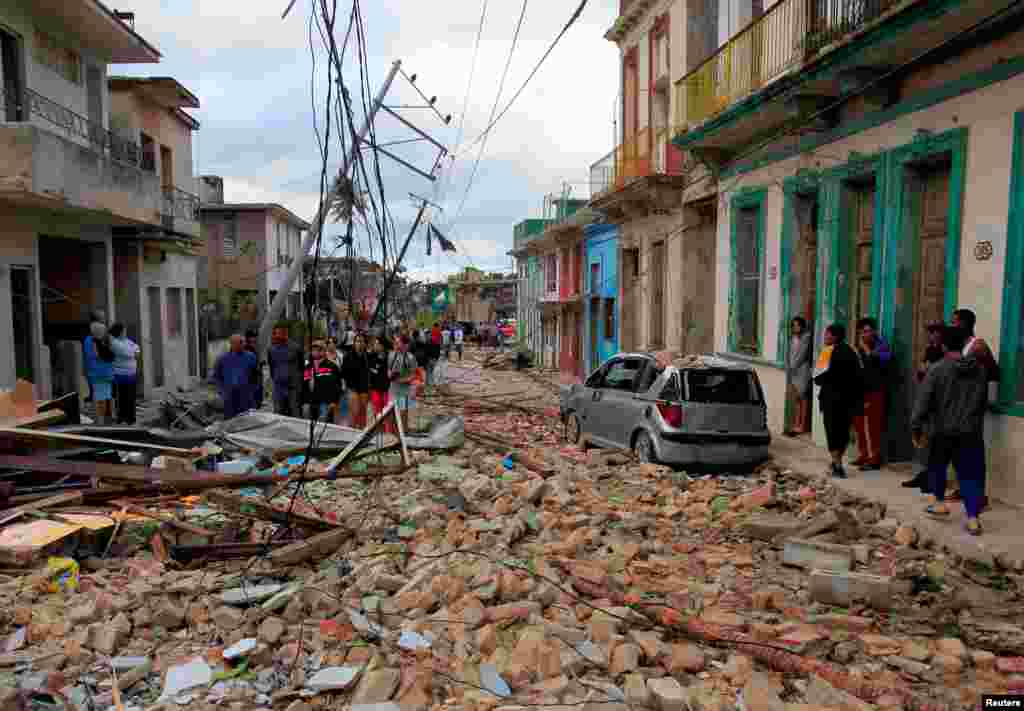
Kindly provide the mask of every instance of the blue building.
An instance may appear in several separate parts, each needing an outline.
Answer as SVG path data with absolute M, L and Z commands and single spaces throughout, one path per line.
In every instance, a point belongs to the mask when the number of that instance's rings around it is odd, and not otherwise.
M 585 241 L 584 302 L 584 372 L 588 374 L 598 367 L 601 363 L 618 352 L 620 335 L 618 305 L 619 283 L 618 256 L 619 239 L 618 226 L 609 224 L 592 224 L 584 228 Z

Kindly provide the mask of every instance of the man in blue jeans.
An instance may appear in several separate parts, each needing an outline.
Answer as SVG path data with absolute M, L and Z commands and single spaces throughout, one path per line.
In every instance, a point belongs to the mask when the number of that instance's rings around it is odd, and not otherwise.
M 921 386 L 913 411 L 911 423 L 915 444 L 920 447 L 924 445 L 924 431 L 927 422 L 930 432 L 928 474 L 931 503 L 926 507 L 926 513 L 936 518 L 949 518 L 950 512 L 944 503 L 949 463 L 956 467 L 966 516 L 965 528 L 972 536 L 981 534 L 980 514 L 984 495 L 986 466 L 983 430 L 988 398 L 987 371 L 974 355 L 962 355 L 968 334 L 961 328 L 947 328 L 944 335 L 945 357 L 929 370 Z

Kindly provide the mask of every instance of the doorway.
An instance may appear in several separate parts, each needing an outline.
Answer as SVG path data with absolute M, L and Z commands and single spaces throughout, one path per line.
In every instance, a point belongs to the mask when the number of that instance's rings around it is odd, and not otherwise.
M 175 187 L 173 157 L 172 150 L 166 146 L 160 145 L 161 171 L 161 177 L 162 187 L 166 190 Z
M 665 347 L 664 327 L 665 323 L 665 302 L 666 252 L 665 241 L 654 243 L 651 250 L 648 269 L 651 281 L 651 308 L 650 335 L 648 339 L 648 349 L 655 350 Z
M 927 326 L 931 321 L 944 321 L 947 274 L 947 245 L 950 238 L 950 192 L 952 163 L 950 154 L 942 154 L 926 161 L 906 166 L 902 176 L 908 198 L 903 220 L 905 238 L 900 250 L 895 299 L 894 354 L 901 370 L 891 378 L 894 391 L 889 399 L 891 414 L 888 419 L 888 434 L 889 460 L 906 461 L 913 457 L 914 451 L 910 442 L 909 415 L 918 391 L 918 385 L 914 376 L 916 362 L 922 358 L 927 342 Z
M 0 29 L 0 77 L 2 77 L 2 99 L 4 120 L 8 122 L 18 122 L 26 120 L 23 109 L 24 98 L 23 93 L 23 68 L 21 59 L 22 55 L 20 37 Z
M 35 355 L 37 350 L 35 346 L 35 328 L 36 306 L 34 283 L 34 269 L 26 266 L 12 266 L 10 272 L 15 364 L 16 378 L 36 383 Z
M 149 322 L 150 326 L 149 333 L 150 337 L 148 342 L 142 352 L 148 356 L 153 368 L 153 386 L 158 388 L 164 386 L 163 333 L 163 311 L 160 287 L 147 287 Z
M 857 319 L 871 315 L 871 298 L 873 279 L 873 270 L 876 185 L 873 177 L 865 182 L 849 185 L 847 190 L 848 216 L 846 241 L 848 249 L 846 275 L 846 282 L 841 289 L 845 310 L 836 309 L 838 320 L 846 322 L 851 343 L 855 343 L 855 326 Z
M 680 275 L 682 295 L 682 307 L 679 311 L 681 337 L 679 351 L 683 354 L 704 354 L 714 351 L 714 318 L 708 318 L 707 307 L 709 295 L 714 294 L 717 233 L 717 204 L 713 199 L 687 205 L 684 218 L 686 225 L 684 232 L 678 238 L 682 240 L 681 262 L 676 273 Z
M 799 315 L 807 323 L 807 333 L 811 334 L 813 344 L 817 305 L 817 289 L 819 202 L 817 193 L 804 194 L 793 194 L 790 198 L 788 207 L 791 211 L 794 229 L 789 274 L 782 277 L 789 279 L 788 290 L 788 302 L 789 310 L 782 323 L 781 341 L 785 349 L 791 348 L 791 321 Z M 785 421 L 787 430 L 793 430 L 797 421 L 797 403 L 791 390 L 786 402 Z M 807 402 L 803 406 L 807 415 L 803 422 L 808 430 L 813 430 L 813 417 L 808 416 L 811 403 Z M 787 382 L 787 390 L 793 383 Z M 807 392 L 808 400 L 811 392 Z

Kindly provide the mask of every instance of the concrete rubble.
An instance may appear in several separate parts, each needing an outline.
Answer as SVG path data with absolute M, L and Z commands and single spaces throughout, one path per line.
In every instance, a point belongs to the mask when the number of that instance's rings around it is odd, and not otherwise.
M 399 475 L 265 484 L 242 494 L 236 510 L 222 509 L 203 496 L 179 507 L 178 522 L 231 533 L 240 545 L 287 540 L 291 547 L 324 535 L 330 542 L 281 557 L 277 548 L 229 559 L 160 557 L 154 531 L 180 547 L 203 543 L 165 520 L 135 535 L 129 522 L 108 555 L 78 556 L 77 585 L 54 586 L 48 563 L 0 573 L 0 709 L 18 709 L 142 709 L 313 709 L 350 707 L 356 711 L 522 711 L 539 705 L 588 711 L 825 711 L 976 708 L 983 693 L 1024 693 L 1024 622 L 1020 571 L 955 559 L 885 514 L 885 507 L 770 464 L 740 476 L 708 475 L 637 463 L 627 453 L 586 454 L 562 442 L 553 387 L 540 374 L 481 370 L 481 384 L 424 397 L 424 415 L 459 414 L 465 418 L 466 444 L 446 453 L 412 452 L 414 467 Z M 261 504 L 307 518 L 304 523 L 259 509 Z M 489 403 L 514 402 L 519 408 L 474 406 L 487 394 Z

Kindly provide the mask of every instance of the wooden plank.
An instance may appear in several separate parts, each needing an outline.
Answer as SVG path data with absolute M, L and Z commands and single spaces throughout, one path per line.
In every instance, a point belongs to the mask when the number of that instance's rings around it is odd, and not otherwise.
M 83 499 L 82 492 L 69 492 L 28 503 L 0 512 L 0 515 L 7 519 L 15 514 L 22 514 L 31 511 L 38 511 L 43 509 L 70 503 L 78 503 Z
M 66 418 L 65 413 L 60 410 L 55 410 L 13 419 L 4 418 L 0 423 L 2 426 L 18 428 L 29 428 L 46 427 L 62 423 Z
M 289 566 L 298 564 L 315 557 L 325 557 L 334 553 L 353 533 L 347 529 L 337 529 L 316 535 L 308 540 L 289 545 L 274 551 L 270 555 L 270 560 L 276 564 Z
M 111 502 L 122 507 L 122 511 L 126 511 L 141 516 L 159 521 L 181 530 L 201 536 L 211 538 L 215 537 L 218 533 L 213 531 L 189 524 L 174 517 L 153 512 L 139 506 L 135 506 L 129 502 L 118 499 Z
M 49 431 L 35 430 L 13 427 L 0 427 L 0 433 L 22 438 L 37 440 L 41 439 L 55 441 L 102 445 L 128 451 L 137 450 L 149 450 L 196 460 L 202 456 L 194 450 L 136 442 L 132 442 Z
M 391 402 L 379 416 L 368 426 L 338 455 L 326 463 L 324 468 L 328 471 L 333 471 L 338 469 L 343 465 L 353 452 L 365 443 L 374 432 L 382 426 L 386 419 L 394 413 L 396 408 L 396 403 Z M 405 453 L 403 454 L 403 461 L 407 461 Z
M 260 499 L 253 497 L 244 497 L 224 492 L 210 491 L 205 494 L 203 498 L 218 507 L 236 514 L 242 514 L 243 507 L 250 512 L 245 515 L 262 520 L 283 524 L 290 523 L 297 526 L 318 531 L 328 531 L 336 529 L 340 525 L 322 518 L 283 509 L 271 505 Z
M 48 457 L 26 457 L 0 454 L 0 467 L 61 474 L 72 474 L 77 476 L 146 484 L 166 485 L 175 489 L 192 491 L 225 486 L 271 483 L 276 479 L 271 475 L 234 475 L 200 471 L 185 471 L 147 467 L 135 465 L 113 464 L 83 461 L 70 461 L 58 460 Z
M 268 543 L 238 543 L 195 545 L 172 545 L 169 550 L 171 558 L 186 563 L 196 560 L 230 560 L 265 555 L 268 551 L 290 544 L 286 543 L 270 542 Z

